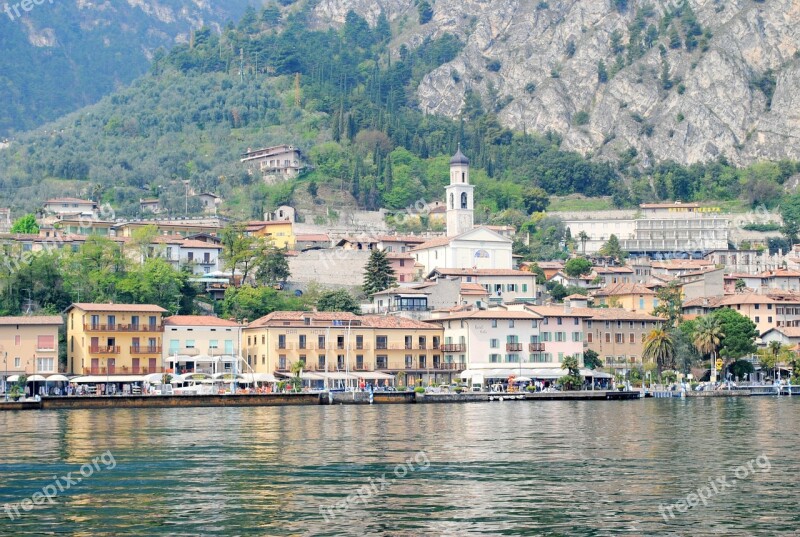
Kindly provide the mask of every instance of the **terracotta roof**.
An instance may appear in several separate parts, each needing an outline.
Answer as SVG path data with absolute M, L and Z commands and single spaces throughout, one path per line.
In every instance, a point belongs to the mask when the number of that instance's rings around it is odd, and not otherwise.
M 296 242 L 328 242 L 330 239 L 327 234 L 318 234 L 311 233 L 307 234 L 295 234 L 295 238 Z
M 214 326 L 237 327 L 241 326 L 239 323 L 225 319 L 203 315 L 174 315 L 163 319 L 163 324 L 173 326 Z
M 671 259 L 673 260 L 661 261 L 654 261 L 650 264 L 652 268 L 669 269 L 675 269 L 673 270 L 705 267 L 714 265 L 713 261 L 702 259 Z
M 530 266 L 537 264 L 540 268 L 545 269 L 557 269 L 559 270 L 564 268 L 564 263 L 556 261 L 542 261 L 538 262 L 525 262 L 521 265 Z
M 709 297 L 701 297 L 689 300 L 684 302 L 682 307 L 685 308 L 694 307 L 698 307 L 715 308 L 719 306 L 720 302 L 726 298 L 726 296 L 711 296 Z
M 390 259 L 398 259 L 413 260 L 414 258 L 410 253 L 406 252 L 387 252 L 387 258 Z
M 216 244 L 198 240 L 190 239 L 184 239 L 180 241 L 180 245 L 187 248 L 200 248 L 222 250 L 223 246 Z
M 598 267 L 596 266 L 592 268 L 597 274 L 604 273 L 631 273 L 635 272 L 630 267 L 624 266 L 618 266 L 620 267 L 612 266 L 606 266 Z
M 123 304 L 89 303 L 73 303 L 68 309 L 77 308 L 86 311 L 97 311 L 104 312 L 108 311 L 115 312 L 147 312 L 158 313 L 156 312 L 166 313 L 167 310 L 157 305 L 147 304 L 142 305 L 132 304 Z
M 481 285 L 476 283 L 466 282 L 460 284 L 460 295 L 487 295 L 490 293 Z
M 663 322 L 663 318 L 644 313 L 632 312 L 623 308 L 588 308 L 591 313 L 592 311 L 592 320 L 609 320 L 632 321 L 656 321 Z
M 436 319 L 432 319 L 428 322 L 442 321 L 462 319 L 498 319 L 521 320 L 535 320 L 543 317 L 531 311 L 509 310 L 495 308 L 483 310 L 473 309 L 468 311 L 454 312 L 447 316 Z
M 615 296 L 635 294 L 640 294 L 655 295 L 654 291 L 644 285 L 636 283 L 617 283 L 605 287 L 595 291 L 594 296 Z
M 565 297 L 565 299 L 569 299 L 573 300 L 577 299 L 578 300 L 589 300 L 590 298 L 589 296 L 583 295 L 576 293 Z
M 405 294 L 431 294 L 425 288 L 429 286 L 421 286 L 405 287 L 397 286 L 373 294 L 372 296 L 384 295 Z
M 63 320 L 61 316 L 0 316 L 0 325 L 63 325 Z
M 800 272 L 798 271 L 783 269 L 780 269 L 772 271 L 765 271 L 757 275 L 756 277 L 764 278 L 781 277 L 800 277 Z
M 399 316 L 367 315 L 361 317 L 363 326 L 378 328 L 392 329 L 396 328 L 409 329 L 437 329 L 440 327 L 433 327 L 427 323 L 422 322 Z
M 415 247 L 412 251 L 417 251 L 437 247 L 446 245 L 450 243 L 453 238 L 451 237 L 438 237 L 429 240 Z
M 253 328 L 272 325 L 278 327 L 277 323 L 290 322 L 298 322 L 302 323 L 306 317 L 319 322 L 337 321 L 360 320 L 361 317 L 349 312 L 320 312 L 298 311 L 276 311 L 255 320 L 248 324 L 246 328 Z
M 789 338 L 800 338 L 800 327 L 775 327 L 768 330 L 761 334 L 762 338 L 766 334 L 771 331 L 775 331 L 781 333 Z

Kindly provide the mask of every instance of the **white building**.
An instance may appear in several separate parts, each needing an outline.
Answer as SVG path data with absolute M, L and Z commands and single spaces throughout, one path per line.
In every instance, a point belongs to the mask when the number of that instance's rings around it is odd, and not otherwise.
M 61 198 L 49 199 L 44 203 L 43 208 L 46 213 L 62 216 L 69 215 L 94 216 L 98 208 L 97 203 L 90 200 L 85 200 L 74 198 L 65 197 Z
M 450 183 L 446 188 L 446 206 L 447 236 L 433 239 L 420 244 L 411 251 L 426 273 L 440 267 L 452 268 L 509 269 L 513 268 L 512 240 L 486 227 L 474 227 L 474 186 L 469 183 L 469 162 L 459 149 L 450 162 Z
M 459 278 L 462 283 L 476 283 L 483 287 L 488 293 L 489 301 L 495 303 L 505 303 L 517 301 L 534 302 L 537 295 L 536 282 L 536 275 L 532 272 L 510 269 L 469 269 L 437 268 L 428 274 L 428 279 L 434 280 Z
M 242 325 L 232 321 L 209 316 L 195 315 L 176 315 L 164 319 L 163 352 L 163 360 L 167 368 L 178 374 L 193 372 L 209 374 L 230 371 L 233 363 L 240 354 Z

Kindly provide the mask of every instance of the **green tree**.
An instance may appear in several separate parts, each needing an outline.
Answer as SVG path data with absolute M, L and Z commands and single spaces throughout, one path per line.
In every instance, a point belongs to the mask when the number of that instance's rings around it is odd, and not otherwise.
M 800 192 L 784 197 L 781 205 L 780 210 L 783 221 L 782 231 L 791 246 L 797 242 L 797 236 L 800 231 Z
M 729 365 L 728 370 L 732 374 L 734 378 L 742 379 L 746 379 L 748 374 L 754 373 L 755 369 L 753 365 L 750 361 L 746 360 L 737 360 Z
M 528 187 L 523 192 L 523 203 L 528 214 L 545 211 L 550 202 L 549 196 L 545 190 L 539 187 Z
M 320 311 L 347 312 L 351 312 L 356 314 L 360 314 L 360 304 L 344 289 L 326 292 L 322 294 L 317 302 L 317 309 Z
M 221 308 L 224 317 L 232 317 L 238 319 L 247 319 L 251 321 L 275 311 L 288 311 L 305 309 L 306 305 L 301 298 L 277 290 L 271 287 L 254 287 L 250 285 L 243 285 L 239 287 L 230 287 L 226 290 Z
M 557 382 L 564 390 L 578 390 L 581 388 L 583 380 L 580 374 L 579 360 L 576 356 L 572 355 L 564 357 L 561 368 L 567 371 L 567 375 L 560 377 Z
M 33 214 L 27 214 L 14 221 L 14 222 L 11 228 L 11 233 L 30 234 L 38 234 L 40 229 L 35 217 Z
M 582 250 L 582 254 L 585 255 L 586 251 L 586 243 L 590 238 L 588 234 L 583 230 L 581 230 L 578 235 L 577 238 L 581 243 Z
M 575 277 L 591 273 L 593 267 L 592 262 L 585 258 L 577 257 L 578 258 L 573 258 L 567 261 L 564 266 L 564 271 L 568 276 Z
M 126 303 L 155 304 L 167 309 L 170 313 L 175 314 L 179 312 L 181 299 L 181 291 L 186 278 L 186 274 L 173 268 L 168 262 L 160 258 L 149 258 L 143 264 L 134 268 L 120 279 L 117 288 Z
M 752 320 L 729 308 L 723 308 L 713 312 L 710 316 L 715 318 L 719 323 L 721 329 L 724 336 L 721 341 L 719 355 L 725 359 L 734 360 L 739 358 L 756 352 L 755 340 L 758 336 L 756 325 Z
M 716 372 L 716 353 L 725 335 L 720 320 L 713 316 L 709 315 L 698 319 L 695 323 L 692 338 L 695 347 L 702 355 L 710 355 L 712 379 L 716 377 L 715 370 Z
M 393 269 L 388 258 L 387 251 L 376 249 L 371 252 L 370 257 L 366 266 L 363 287 L 364 293 L 369 296 L 373 294 L 387 289 L 395 285 L 397 280 Z
M 610 257 L 620 262 L 627 257 L 627 253 L 623 251 L 616 235 L 611 234 L 607 242 L 602 246 L 598 252 L 601 255 Z
M 609 79 L 607 68 L 603 60 L 600 60 L 597 65 L 597 77 L 599 83 L 606 83 Z
M 425 24 L 431 20 L 433 16 L 433 10 L 430 3 L 426 0 L 420 0 L 417 4 L 419 19 L 419 24 Z
M 533 264 L 529 266 L 529 271 L 536 275 L 536 281 L 537 285 L 544 285 L 547 280 L 546 275 L 544 271 L 537 263 L 533 263 Z
M 671 330 L 680 324 L 682 320 L 682 291 L 680 285 L 674 282 L 670 282 L 669 284 L 660 288 L 656 292 L 656 297 L 658 304 L 653 311 L 653 315 L 659 316 L 665 319 L 666 329 Z
M 659 372 L 668 369 L 674 368 L 674 345 L 672 335 L 662 327 L 651 331 L 646 337 L 642 356 L 643 360 L 647 360 L 657 365 Z
M 245 283 L 250 274 L 263 258 L 264 244 L 261 238 L 245 234 L 245 224 L 231 224 L 222 230 L 221 238 L 223 266 L 228 270 L 232 271 L 235 277 L 240 275 L 239 285 Z
M 158 227 L 152 224 L 135 229 L 131 234 L 131 239 L 128 245 L 136 254 L 139 262 L 141 262 L 148 258 L 158 256 L 154 247 L 154 243 L 159 234 Z
M 275 285 L 281 283 L 286 282 L 290 275 L 290 271 L 285 249 L 279 249 L 268 245 L 263 251 L 257 262 L 258 267 L 255 274 L 255 278 L 257 282 L 268 285 Z
M 603 367 L 603 362 L 601 361 L 597 352 L 591 349 L 587 349 L 584 353 L 584 365 L 589 369 L 594 370 Z

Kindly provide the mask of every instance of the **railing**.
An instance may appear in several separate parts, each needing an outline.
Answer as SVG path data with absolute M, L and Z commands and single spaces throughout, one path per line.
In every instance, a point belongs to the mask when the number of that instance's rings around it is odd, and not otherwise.
M 442 352 L 465 352 L 466 348 L 466 344 L 443 344 L 438 348 Z
M 135 354 L 159 354 L 163 351 L 161 346 L 130 346 L 130 353 Z
M 545 350 L 545 347 L 544 343 L 538 342 L 540 343 L 529 343 L 528 347 L 528 351 L 531 352 L 541 352 Z
M 117 354 L 121 351 L 119 346 L 90 346 L 89 352 L 93 354 Z
M 215 259 L 205 259 L 201 260 L 195 260 L 195 262 L 201 265 L 212 265 L 216 264 L 217 260 Z
M 365 364 L 356 364 L 353 370 L 356 371 L 363 372 L 370 371 L 370 367 Z
M 99 331 L 106 332 L 110 331 L 127 332 L 160 332 L 162 327 L 159 325 L 152 325 L 148 324 L 144 325 L 138 324 L 134 325 L 128 324 L 115 324 L 111 325 L 103 324 L 84 324 L 84 331 L 88 332 Z
M 509 352 L 517 352 L 522 351 L 522 343 L 513 342 L 511 343 L 507 343 L 506 346 L 506 351 Z
M 138 367 L 117 366 L 109 368 L 101 367 L 95 367 L 83 368 L 82 372 L 85 375 L 105 375 L 126 374 L 145 375 L 153 373 L 163 373 L 165 370 L 161 367 L 150 368 L 148 367 Z

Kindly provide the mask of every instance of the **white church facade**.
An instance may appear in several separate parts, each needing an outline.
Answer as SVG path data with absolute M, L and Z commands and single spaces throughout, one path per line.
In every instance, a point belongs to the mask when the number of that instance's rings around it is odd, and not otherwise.
M 417 262 L 424 266 L 424 273 L 429 273 L 437 268 L 513 269 L 512 240 L 484 227 L 474 227 L 474 187 L 469 180 L 469 161 L 459 148 L 450 161 L 450 183 L 446 188 L 446 208 L 447 236 L 433 239 L 418 246 L 411 251 Z

